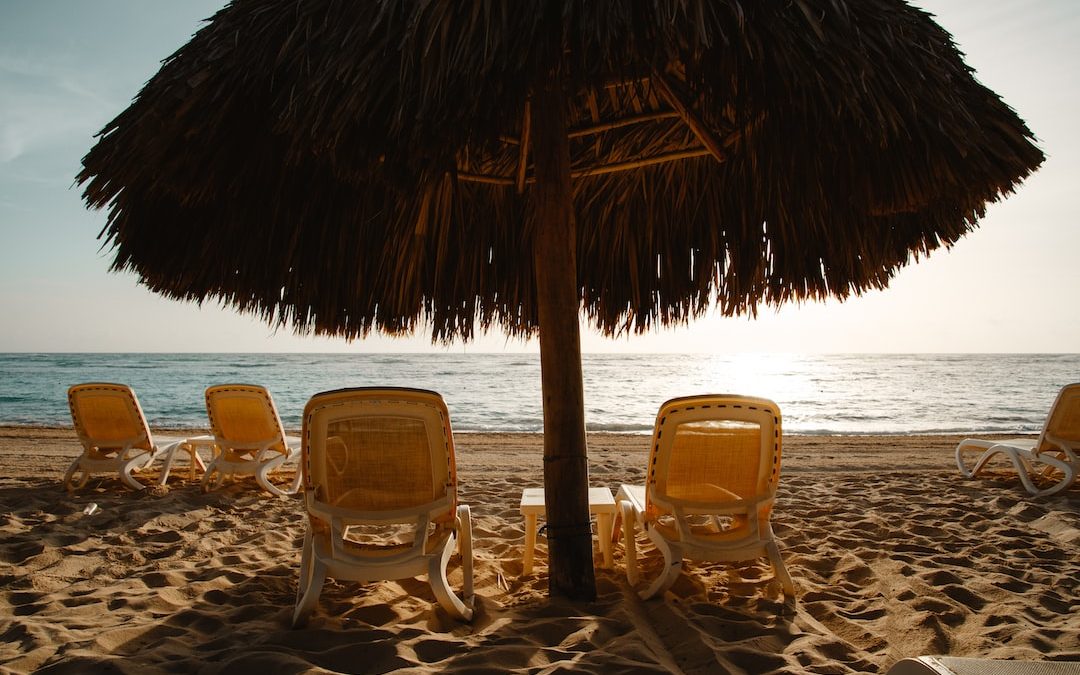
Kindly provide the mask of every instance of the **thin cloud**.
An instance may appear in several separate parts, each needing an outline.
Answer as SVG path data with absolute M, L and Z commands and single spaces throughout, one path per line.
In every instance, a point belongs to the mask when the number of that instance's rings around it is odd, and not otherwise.
M 108 117 L 123 107 L 124 103 L 102 94 L 103 88 L 88 84 L 97 80 L 91 72 L 81 72 L 63 64 L 34 61 L 10 55 L 0 55 L 0 100 L 5 101 L 0 111 L 0 162 L 11 162 L 32 153 L 41 148 L 71 140 L 75 136 L 90 138 Z

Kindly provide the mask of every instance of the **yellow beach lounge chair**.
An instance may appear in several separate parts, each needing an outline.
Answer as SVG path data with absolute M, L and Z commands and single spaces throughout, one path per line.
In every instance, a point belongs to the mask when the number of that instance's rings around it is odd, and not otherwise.
M 1000 440 L 964 439 L 956 447 L 956 463 L 961 474 L 966 478 L 976 477 L 997 455 L 1002 455 L 1012 462 L 1025 489 L 1034 496 L 1049 496 L 1066 489 L 1075 482 L 1080 463 L 1080 383 L 1072 383 L 1061 389 L 1049 412 L 1043 428 L 1037 439 L 1023 438 Z M 1040 477 L 1045 487 L 1038 486 L 1032 477 Z M 972 455 L 978 455 L 973 464 L 969 465 Z
M 627 580 L 636 585 L 638 578 L 634 529 L 641 526 L 665 559 L 661 575 L 639 595 L 647 600 L 669 588 L 681 573 L 683 558 L 710 561 L 741 561 L 767 556 L 788 600 L 795 602 L 794 586 L 781 557 L 769 521 L 780 473 L 782 435 L 780 410 L 774 402 L 765 399 L 728 395 L 707 395 L 672 399 L 662 405 L 654 426 L 646 486 L 622 485 L 616 497 L 625 534 Z
M 202 480 L 203 492 L 221 487 L 226 477 L 241 475 L 253 475 L 260 486 L 274 495 L 283 496 L 296 493 L 302 480 L 301 469 L 297 467 L 295 479 L 287 490 L 283 490 L 270 481 L 269 474 L 290 460 L 299 458 L 300 438 L 286 436 L 277 410 L 269 391 L 263 386 L 240 384 L 227 384 L 209 387 L 205 392 L 205 400 L 212 433 L 216 447 L 215 456 L 207 468 Z
M 326 577 L 356 581 L 396 580 L 426 574 L 437 601 L 452 617 L 467 621 L 473 617 L 473 570 L 471 518 L 469 506 L 458 504 L 454 444 L 447 406 L 436 392 L 397 388 L 358 388 L 319 393 L 308 402 L 303 417 L 303 460 L 305 468 L 305 496 L 308 524 L 303 546 L 293 626 L 302 625 L 316 604 Z M 451 592 L 446 572 L 455 544 L 460 554 L 463 577 L 463 600 Z
M 178 451 L 187 451 L 191 454 L 192 470 L 203 465 L 194 447 L 187 444 L 184 438 L 160 436 L 156 438 L 151 434 L 142 409 L 132 388 L 126 385 L 109 383 L 86 383 L 72 386 L 68 389 L 68 401 L 75 430 L 83 447 L 83 453 L 72 462 L 64 477 L 65 488 L 70 491 L 83 487 L 92 472 L 118 472 L 123 483 L 137 490 L 147 487 L 133 477 L 132 472 L 149 467 L 155 460 Z M 81 470 L 81 477 L 76 482 L 75 477 Z

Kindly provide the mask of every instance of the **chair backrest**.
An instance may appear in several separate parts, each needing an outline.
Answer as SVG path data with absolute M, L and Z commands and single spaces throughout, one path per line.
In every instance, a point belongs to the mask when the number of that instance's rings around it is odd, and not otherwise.
M 774 494 L 779 479 L 782 447 L 781 417 L 778 405 L 766 399 L 731 395 L 703 395 L 669 400 L 662 405 L 656 420 L 650 453 L 646 498 L 646 512 L 651 519 L 661 515 L 655 500 L 666 503 L 687 502 L 702 504 L 729 502 L 736 498 L 750 500 Z
M 425 390 L 401 388 L 351 388 L 315 394 L 306 405 L 303 418 L 302 449 L 307 494 L 315 501 L 336 508 L 369 513 L 419 509 L 447 499 L 447 512 L 438 515 L 452 517 L 456 503 L 456 474 L 453 437 L 447 406 L 439 394 Z
M 68 390 L 68 400 L 74 427 L 84 447 L 96 447 L 100 449 L 117 449 L 128 447 L 151 450 L 153 441 L 143 411 L 133 390 L 128 385 L 108 383 L 86 383 L 71 386 Z
M 1036 447 L 1039 452 L 1053 450 L 1063 445 L 1075 450 L 1080 449 L 1080 383 L 1073 383 L 1063 387 L 1057 396 L 1049 412 L 1042 432 Z
M 260 385 L 235 384 L 210 386 L 205 392 L 206 406 L 212 433 L 221 445 L 234 449 L 258 449 L 259 444 L 269 444 L 269 448 L 285 453 L 286 449 L 283 427 L 277 410 L 269 391 Z

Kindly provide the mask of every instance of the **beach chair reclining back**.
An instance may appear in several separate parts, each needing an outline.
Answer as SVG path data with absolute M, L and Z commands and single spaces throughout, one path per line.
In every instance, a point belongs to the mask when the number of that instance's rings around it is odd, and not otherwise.
M 339 399 L 335 405 L 332 397 L 327 397 L 326 404 L 311 421 L 321 425 L 308 441 L 308 453 L 304 461 L 308 471 L 307 485 L 319 502 L 339 507 L 363 511 L 381 511 L 407 509 L 435 502 L 450 495 L 447 511 L 452 511 L 452 492 L 449 488 L 455 479 L 451 465 L 452 441 L 445 432 L 439 409 L 424 402 L 411 401 L 394 404 L 376 399 Z
M 357 388 L 316 394 L 305 407 L 302 438 L 306 506 L 309 515 L 294 624 L 302 624 L 316 603 L 326 576 L 361 581 L 389 580 L 427 574 L 438 601 L 453 617 L 471 619 L 472 578 L 471 517 L 467 506 L 457 504 L 457 486 L 453 436 L 445 403 L 436 392 L 397 388 Z M 464 582 L 464 602 L 450 591 L 445 572 L 455 544 L 461 553 Z
M 1080 452 L 1080 383 L 1066 385 L 1060 391 L 1049 413 L 1043 430 L 1040 435 L 1036 448 L 1036 452 L 1054 452 L 1066 447 L 1074 452 Z
M 229 384 L 210 387 L 204 392 L 212 435 L 226 441 L 230 452 L 251 454 L 265 447 L 279 453 L 286 453 L 283 429 L 279 414 L 267 389 L 261 386 Z
M 779 475 L 781 452 L 779 418 L 768 406 L 747 401 L 706 401 L 676 399 L 665 404 L 657 419 L 649 466 L 649 490 L 645 491 L 649 520 L 655 520 L 672 513 L 671 504 L 712 504 L 738 499 L 747 501 L 774 494 Z M 761 503 L 759 522 L 766 522 L 773 504 L 770 499 Z M 711 533 L 702 536 L 716 537 Z
M 150 431 L 142 409 L 132 389 L 128 385 L 103 383 L 89 383 L 71 386 L 68 391 L 68 399 L 75 430 L 84 446 L 92 446 L 101 451 L 118 451 L 128 447 L 149 451 L 152 447 Z

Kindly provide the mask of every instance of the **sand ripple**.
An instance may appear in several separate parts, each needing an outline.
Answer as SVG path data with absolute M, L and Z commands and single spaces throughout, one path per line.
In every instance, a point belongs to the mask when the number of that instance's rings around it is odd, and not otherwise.
M 1008 658 L 1080 660 L 1080 488 L 1046 500 L 1028 500 L 1013 479 L 962 481 L 950 467 L 949 440 L 857 439 L 874 446 L 875 472 L 853 470 L 831 459 L 816 461 L 822 441 L 791 445 L 773 523 L 800 597 L 797 611 L 781 604 L 766 563 L 690 564 L 664 600 L 640 601 L 625 581 L 619 548 L 614 571 L 597 570 L 598 600 L 579 604 L 546 597 L 545 555 L 539 555 L 534 576 L 520 577 L 523 522 L 516 508 L 522 487 L 539 485 L 537 437 L 478 435 L 459 439 L 461 500 L 473 506 L 478 613 L 471 626 L 456 622 L 439 609 L 424 578 L 365 585 L 328 581 L 308 628 L 289 629 L 303 529 L 301 501 L 269 497 L 243 482 L 207 496 L 179 478 L 157 493 L 132 493 L 109 478 L 94 480 L 73 497 L 59 489 L 65 453 L 38 458 L 21 469 L 11 441 L 0 446 L 8 477 L 0 481 L 0 668 L 16 672 L 235 672 L 384 672 L 408 667 L 415 672 L 541 672 L 826 673 L 881 672 L 901 657 L 927 653 Z M 594 485 L 642 480 L 645 442 L 639 437 L 602 436 L 591 440 Z M 642 539 L 644 576 L 655 574 L 662 561 Z M 73 441 L 60 431 L 54 443 L 73 453 Z M 455 561 L 449 578 L 459 585 L 461 570 Z M 96 514 L 83 514 L 91 501 L 99 506 Z

